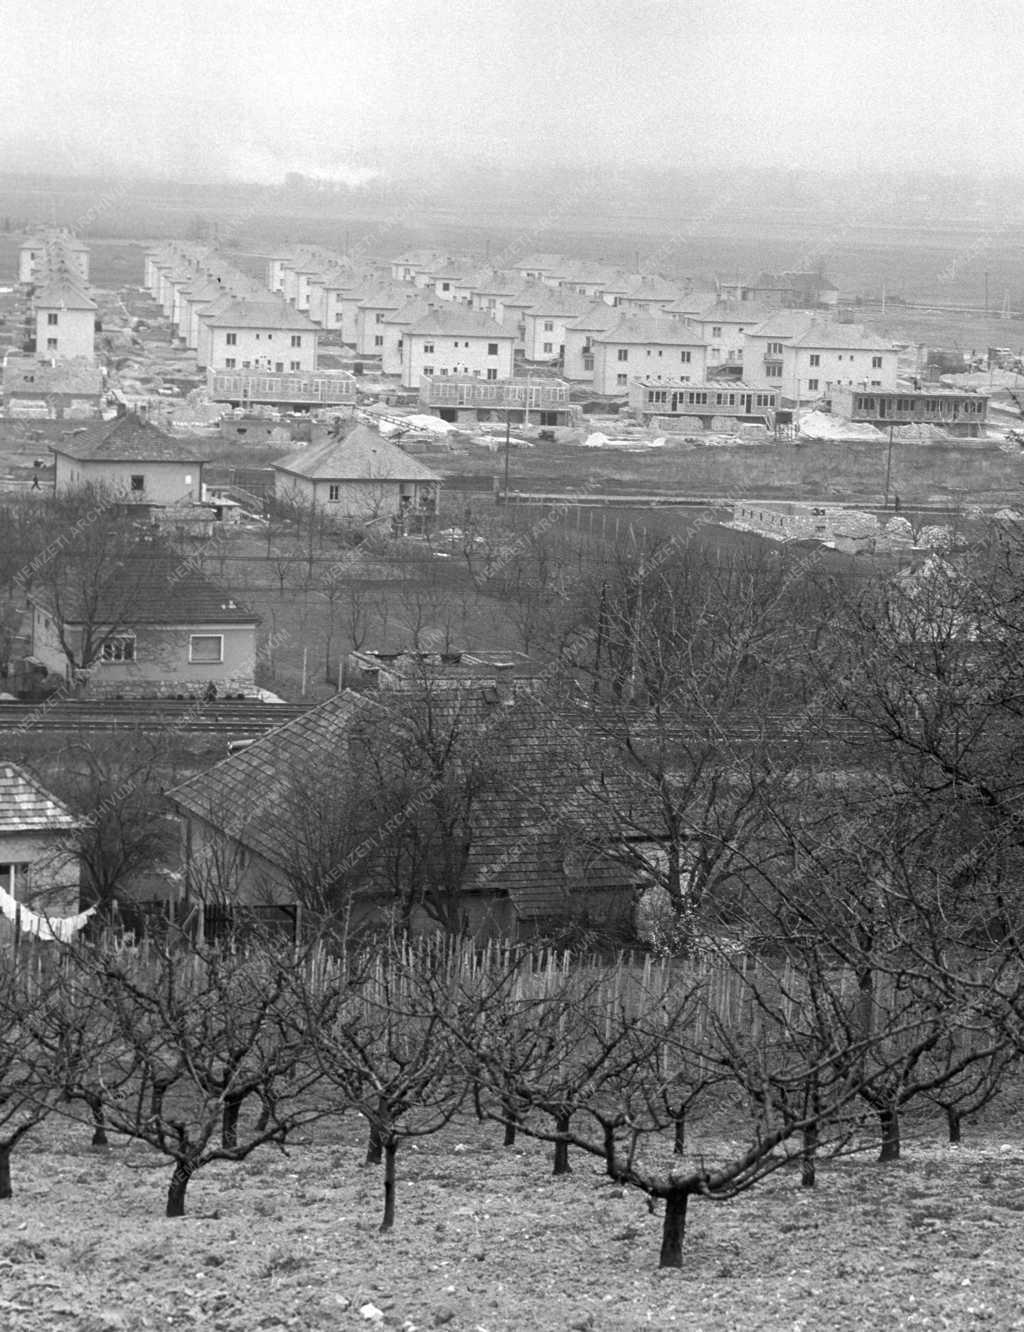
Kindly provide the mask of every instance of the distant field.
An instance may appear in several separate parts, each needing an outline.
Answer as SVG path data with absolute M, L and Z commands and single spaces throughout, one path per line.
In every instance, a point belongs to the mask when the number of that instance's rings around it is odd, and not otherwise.
M 552 492 L 584 488 L 588 493 L 671 494 L 728 498 L 745 496 L 834 499 L 875 504 L 881 502 L 885 486 L 887 442 L 744 445 L 725 447 L 668 447 L 646 453 L 583 449 L 577 446 L 539 445 L 531 450 L 515 450 L 510 462 L 510 488 Z M 1019 499 L 1024 478 L 1024 457 L 1009 454 L 982 440 L 923 446 L 896 441 L 892 453 L 890 490 L 906 502 L 999 503 Z M 493 456 L 431 461 L 437 470 L 469 475 L 494 476 L 500 469 Z

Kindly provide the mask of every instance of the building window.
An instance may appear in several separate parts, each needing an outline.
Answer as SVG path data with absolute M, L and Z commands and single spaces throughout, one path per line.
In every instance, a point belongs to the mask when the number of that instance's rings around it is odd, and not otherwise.
M 498 376 L 497 368 L 489 367 L 486 372 L 486 378 L 489 380 L 497 380 Z
M 766 350 L 766 355 L 770 357 L 773 356 L 781 356 L 783 345 L 781 342 L 768 342 Z
M 199 664 L 221 663 L 223 659 L 223 635 L 215 634 L 189 634 L 189 662 Z
M 628 361 L 628 349 L 624 348 L 619 348 L 617 351 L 617 360 L 620 362 L 624 362 Z
M 340 484 L 336 483 L 331 483 L 328 488 L 328 497 L 329 501 L 338 501 L 340 498 Z
M 56 351 L 58 347 L 58 338 L 47 338 L 47 349 L 49 350 Z
M 111 663 L 132 662 L 136 661 L 136 643 L 134 635 L 114 635 L 101 646 L 100 661 Z
M 383 324 L 385 316 L 383 312 L 379 312 L 375 314 L 375 324 Z M 293 345 L 297 345 L 293 339 Z
M 430 377 L 434 375 L 434 367 L 424 365 L 422 372 L 424 376 Z
M 16 896 L 17 888 L 27 884 L 30 871 L 30 862 L 12 862 L 10 863 L 0 863 L 0 887 L 12 896 Z
M 722 337 L 722 330 L 721 326 L 712 326 L 712 337 Z
M 872 369 L 882 369 L 883 358 L 880 356 L 872 356 Z
M 47 314 L 47 324 L 50 326 L 58 326 L 58 313 L 52 312 Z
M 499 349 L 498 343 L 492 342 L 488 344 L 488 350 L 487 354 L 490 356 L 494 356 L 498 355 Z
M 226 358 L 225 363 L 225 368 L 230 369 L 236 369 L 236 358 Z
M 552 332 L 554 326 L 552 321 L 545 321 L 543 326 L 545 332 Z
M 782 379 L 782 366 L 776 363 L 774 363 L 766 366 L 766 377 Z
M 293 360 L 289 362 L 290 371 L 295 372 L 300 371 L 301 367 L 301 362 Z
M 375 335 L 374 340 L 374 345 L 377 347 L 383 347 L 383 335 Z
M 291 337 L 291 347 L 301 347 L 302 343 L 302 339 L 301 335 L 297 335 L 293 334 Z
M 681 353 L 681 362 L 689 364 L 692 358 L 691 352 L 688 350 L 682 350 Z
M 553 344 L 550 342 L 545 342 L 543 345 L 543 349 L 544 353 L 553 353 Z
M 425 342 L 423 348 L 424 354 L 433 354 L 435 349 L 433 342 Z
M 583 357 L 583 369 L 586 371 L 593 371 L 594 367 L 594 357 L 591 355 L 587 355 Z
M 145 489 L 145 479 L 144 475 L 138 474 L 133 474 L 130 478 L 130 487 L 133 492 L 143 492 Z
M 811 354 L 809 358 L 809 362 L 812 367 L 820 367 L 820 354 Z M 840 355 L 839 359 L 842 359 Z
M 226 333 L 226 345 L 231 346 L 237 345 L 237 334 L 232 332 Z
M 616 378 L 616 382 L 617 386 L 626 386 L 627 382 L 627 375 L 623 373 L 624 374 L 617 374 Z
M 816 377 L 808 380 L 808 391 L 817 391 L 819 386 L 819 381 Z

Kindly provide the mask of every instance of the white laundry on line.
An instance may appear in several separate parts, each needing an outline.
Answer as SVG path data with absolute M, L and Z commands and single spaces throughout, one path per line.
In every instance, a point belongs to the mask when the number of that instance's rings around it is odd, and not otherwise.
M 72 917 L 53 918 L 33 912 L 4 889 L 0 887 L 0 913 L 10 921 L 18 923 L 22 932 L 44 941 L 71 942 L 95 911 L 95 906 Z

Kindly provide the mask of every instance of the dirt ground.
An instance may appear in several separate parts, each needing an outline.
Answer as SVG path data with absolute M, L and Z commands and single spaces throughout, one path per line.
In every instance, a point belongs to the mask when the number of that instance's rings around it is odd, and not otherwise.
M 932 1134 L 905 1143 L 903 1162 L 882 1168 L 868 1154 L 821 1167 L 817 1189 L 804 1191 L 788 1168 L 730 1204 L 692 1203 L 682 1271 L 657 1270 L 660 1223 L 640 1195 L 613 1185 L 577 1153 L 571 1177 L 551 1176 L 548 1147 L 530 1142 L 503 1149 L 497 1127 L 463 1123 L 400 1150 L 397 1229 L 385 1238 L 378 1233 L 382 1185 L 379 1168 L 362 1168 L 363 1123 L 351 1116 L 317 1132 L 315 1145 L 263 1149 L 241 1165 L 208 1167 L 190 1185 L 185 1219 L 161 1216 L 170 1167 L 143 1147 L 117 1143 L 106 1154 L 89 1149 L 85 1129 L 53 1122 L 20 1146 L 13 1159 L 14 1197 L 1 1205 L 0 1325 L 12 1332 L 168 1332 L 186 1329 L 336 1332 L 372 1326 L 464 1332 L 621 1332 L 639 1328 L 819 1332 L 890 1329 L 1024 1328 L 1024 1148 L 990 1134 L 951 1149 Z

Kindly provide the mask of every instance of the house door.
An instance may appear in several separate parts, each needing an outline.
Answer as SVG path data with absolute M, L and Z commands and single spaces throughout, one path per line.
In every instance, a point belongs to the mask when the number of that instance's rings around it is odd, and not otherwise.
M 750 415 L 752 412 L 753 399 L 751 394 L 747 394 L 744 399 L 745 407 L 745 414 Z
M 886 403 L 884 398 L 879 398 L 879 419 L 885 419 L 886 415 Z

